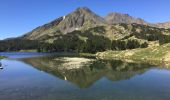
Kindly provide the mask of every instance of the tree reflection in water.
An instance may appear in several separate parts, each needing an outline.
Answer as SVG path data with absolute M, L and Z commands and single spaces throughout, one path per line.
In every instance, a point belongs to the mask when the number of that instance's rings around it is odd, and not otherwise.
M 126 80 L 137 75 L 144 73 L 151 65 L 147 64 L 139 63 L 129 63 L 119 60 L 104 61 L 102 60 L 95 60 L 91 62 L 89 63 L 91 64 L 87 64 L 80 68 L 74 69 L 69 70 L 60 68 L 61 67 L 68 67 L 66 66 L 60 66 L 65 62 L 53 60 L 53 57 L 37 57 L 35 58 L 29 58 L 21 59 L 21 60 L 30 65 L 40 70 L 44 71 L 53 75 L 63 80 L 66 80 L 76 85 L 80 88 L 87 88 L 89 87 L 97 81 L 104 77 L 112 81 Z

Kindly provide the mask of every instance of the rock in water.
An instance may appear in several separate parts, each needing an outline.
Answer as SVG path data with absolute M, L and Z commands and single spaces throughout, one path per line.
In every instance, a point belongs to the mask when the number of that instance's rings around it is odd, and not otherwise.
M 0 69 L 3 69 L 1 62 L 0 64 Z

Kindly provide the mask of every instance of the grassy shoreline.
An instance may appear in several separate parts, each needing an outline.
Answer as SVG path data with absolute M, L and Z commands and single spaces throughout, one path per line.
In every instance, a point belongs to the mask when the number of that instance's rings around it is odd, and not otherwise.
M 4 56 L 0 56 L 0 60 L 1 59 L 7 58 Z
M 100 59 L 104 59 L 108 60 L 112 59 L 129 60 L 137 62 L 143 62 L 150 63 L 154 65 L 162 65 L 169 66 L 170 68 L 170 43 L 167 44 L 159 46 L 146 48 L 140 49 L 127 50 L 119 51 L 110 51 L 100 52 L 96 53 L 96 57 Z
M 37 52 L 37 50 L 35 49 L 31 49 L 33 50 L 21 50 L 18 52 Z
M 87 53 L 78 53 L 74 55 L 76 55 L 80 57 L 94 58 L 106 60 L 110 60 L 114 59 L 125 60 L 139 62 L 143 62 L 150 63 L 154 65 L 161 65 L 159 64 L 164 65 L 162 64 L 170 66 L 170 43 L 169 43 L 159 46 L 150 47 L 146 48 L 142 48 L 127 50 L 118 51 L 114 51 L 108 50 L 110 51 L 99 52 L 95 54 Z M 27 52 L 35 52 L 35 50 L 27 50 Z M 6 57 L 0 56 L 0 59 L 2 59 Z M 20 51 L 20 52 L 24 52 L 22 51 Z M 25 52 L 25 49 L 24 51 Z
M 92 58 L 96 58 L 96 54 L 88 53 L 79 53 L 79 56 L 82 57 Z

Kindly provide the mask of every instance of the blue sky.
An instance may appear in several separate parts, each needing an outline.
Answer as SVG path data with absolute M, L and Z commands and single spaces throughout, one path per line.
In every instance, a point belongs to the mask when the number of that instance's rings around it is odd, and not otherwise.
M 66 15 L 74 10 L 78 7 L 87 7 L 89 8 L 96 13 L 102 16 L 106 16 L 108 13 L 113 12 L 118 12 L 125 13 L 129 14 L 133 16 L 142 18 L 149 22 L 163 22 L 170 21 L 170 0 L 0 0 L 0 39 L 2 39 L 12 37 L 16 37 L 26 33 L 37 27 L 55 19 L 60 16 Z

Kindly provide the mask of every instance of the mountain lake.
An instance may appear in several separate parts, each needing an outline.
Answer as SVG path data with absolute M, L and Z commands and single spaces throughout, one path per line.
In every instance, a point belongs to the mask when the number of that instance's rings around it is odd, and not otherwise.
M 56 54 L 41 53 L 22 53 L 14 52 L 10 53 L 6 52 L 4 53 L 0 53 L 0 55 L 7 56 L 7 58 L 0 60 L 0 62 L 2 65 L 3 69 L 0 69 L 0 100 L 170 100 L 170 71 L 169 69 L 144 63 L 126 62 L 118 60 L 114 60 L 108 61 L 100 60 L 93 58 L 87 58 L 77 57 L 69 53 L 68 56 L 64 56 L 60 53 Z

